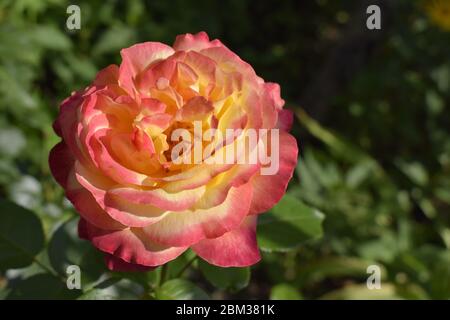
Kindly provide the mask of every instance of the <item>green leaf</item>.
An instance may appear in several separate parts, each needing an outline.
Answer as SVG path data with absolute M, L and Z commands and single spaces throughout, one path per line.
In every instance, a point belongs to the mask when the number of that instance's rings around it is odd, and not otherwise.
M 122 279 L 115 274 L 114 276 L 103 281 L 97 284 L 93 287 L 85 291 L 82 295 L 77 298 L 80 300 L 135 300 L 143 297 L 145 292 L 144 288 L 139 284 L 129 279 L 122 278 Z
M 270 251 L 288 251 L 296 248 L 304 242 L 308 240 L 320 238 L 323 233 L 322 224 L 324 217 L 323 213 L 306 205 L 302 202 L 287 193 L 280 202 L 268 213 L 261 216 L 258 225 L 258 242 L 262 250 Z
M 182 279 L 174 279 L 164 283 L 160 288 L 156 290 L 156 298 L 159 300 L 204 300 L 209 299 L 208 295 L 201 289 L 190 282 L 186 280 Z
M 238 291 L 244 288 L 248 285 L 250 278 L 250 268 L 236 268 L 232 267 L 228 268 L 222 268 L 214 266 L 202 260 L 199 263 L 199 267 L 205 277 L 211 284 L 220 289 L 227 290 L 234 292 Z
M 396 294 L 396 289 L 394 285 L 387 283 L 383 283 L 381 289 L 377 289 L 369 290 L 366 284 L 356 285 L 358 284 L 349 285 L 337 290 L 332 291 L 320 297 L 320 299 L 331 300 L 386 300 L 401 299 L 400 295 Z
M 42 25 L 43 26 L 36 26 L 32 31 L 31 36 L 37 45 L 48 49 L 57 50 L 66 50 L 70 49 L 72 44 L 69 37 L 58 29 L 54 27 Z
M 80 290 L 69 290 L 64 282 L 60 279 L 47 273 L 42 274 L 37 274 L 23 280 L 21 280 L 13 286 L 7 298 L 8 299 L 15 299 L 13 300 L 22 299 L 71 299 L 75 298 L 80 294 Z
M 98 41 L 93 48 L 92 51 L 95 56 L 111 52 L 116 52 L 123 48 L 131 45 L 134 41 L 134 33 L 133 29 L 120 25 L 122 26 L 115 26 L 107 30 L 103 33 Z
M 298 290 L 294 287 L 288 284 L 279 284 L 273 287 L 271 291 L 270 298 L 272 300 L 300 300 L 303 298 L 302 297 Z
M 41 223 L 34 213 L 11 202 L 4 200 L 0 200 L 0 269 L 4 270 L 12 268 L 20 268 L 25 267 L 31 264 L 38 253 L 43 249 L 44 243 L 44 235 Z
M 192 263 L 195 267 L 196 263 L 195 259 L 196 255 L 193 251 L 189 249 L 189 250 L 185 251 L 184 253 L 174 260 L 170 261 L 168 264 L 168 269 L 167 271 L 168 275 L 168 279 L 177 278 L 179 277 L 179 273 L 184 269 L 186 265 Z M 182 271 L 187 273 L 191 268 L 188 267 L 186 271 Z
M 445 106 L 445 102 L 440 95 L 436 92 L 432 90 L 431 90 L 426 93 L 426 104 L 429 110 L 432 114 L 436 115 L 441 113 Z
M 106 290 L 102 289 L 91 289 L 79 296 L 77 300 L 112 300 L 117 299 L 117 297 Z
M 427 172 L 423 165 L 417 162 L 408 163 L 404 161 L 398 160 L 400 161 L 396 161 L 396 164 L 399 169 L 413 182 L 420 186 L 424 186 L 428 184 L 429 180 L 429 177 Z
M 326 279 L 341 278 L 345 278 L 349 277 L 353 279 L 367 279 L 368 275 L 367 271 L 367 267 L 375 264 L 379 266 L 381 270 L 381 280 L 387 279 L 387 272 L 383 265 L 378 264 L 373 261 L 361 259 L 354 257 L 328 257 L 306 263 L 299 267 L 297 271 L 299 275 L 299 280 L 301 285 L 323 282 Z
M 48 250 L 49 259 L 52 266 L 57 272 L 63 275 L 66 275 L 66 270 L 68 266 L 73 265 L 79 266 L 82 274 L 82 282 L 83 286 L 96 280 L 102 275 L 105 270 L 102 254 L 91 245 L 88 241 L 82 240 L 78 237 L 77 229 L 78 223 L 78 219 L 72 218 L 59 226 L 54 233 L 49 243 Z
M 337 134 L 323 127 L 315 120 L 308 115 L 305 111 L 301 109 L 297 109 L 296 113 L 297 117 L 301 123 L 312 135 L 324 143 L 328 147 L 338 156 L 353 163 L 363 160 L 371 160 L 371 158 L 362 150 L 344 139 Z

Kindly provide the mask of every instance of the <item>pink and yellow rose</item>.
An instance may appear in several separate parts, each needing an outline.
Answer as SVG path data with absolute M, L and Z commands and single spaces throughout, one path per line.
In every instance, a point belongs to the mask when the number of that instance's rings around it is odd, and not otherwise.
M 99 72 L 93 83 L 84 90 L 74 93 L 61 104 L 59 116 L 54 124 L 55 132 L 63 139 L 51 151 L 49 161 L 52 173 L 80 215 L 79 235 L 104 252 L 108 267 L 113 270 L 143 270 L 161 265 L 174 259 L 189 248 L 209 263 L 222 267 L 252 265 L 260 260 L 256 237 L 257 217 L 275 205 L 283 196 L 296 164 L 298 150 L 296 140 L 288 132 L 292 123 L 292 113 L 282 109 L 284 104 L 278 84 L 267 83 L 255 74 L 254 69 L 217 40 L 210 41 L 206 33 L 179 35 L 172 47 L 156 42 L 140 43 L 121 51 L 122 61 L 121 66 L 111 65 Z M 277 145 L 279 149 L 278 168 L 275 175 L 261 175 L 262 163 L 176 163 L 172 157 L 173 143 L 170 138 L 174 130 L 182 128 L 192 133 L 192 121 L 200 121 L 204 129 L 212 128 L 223 132 L 230 127 L 244 131 L 251 129 L 279 130 Z M 273 143 L 263 141 L 264 150 L 270 155 Z M 215 149 L 234 147 L 237 138 Z

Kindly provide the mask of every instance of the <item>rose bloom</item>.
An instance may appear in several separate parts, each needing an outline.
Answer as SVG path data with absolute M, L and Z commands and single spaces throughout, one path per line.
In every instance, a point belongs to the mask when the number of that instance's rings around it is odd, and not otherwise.
M 79 234 L 104 253 L 108 269 L 120 271 L 146 270 L 169 262 L 190 248 L 203 259 L 214 265 L 225 267 L 240 267 L 252 265 L 261 260 L 256 238 L 257 217 L 275 205 L 284 194 L 296 164 L 298 150 L 295 138 L 287 132 L 292 124 L 292 113 L 282 109 L 284 104 L 278 84 L 264 82 L 249 65 L 217 40 L 210 41 L 206 33 L 179 35 L 172 47 L 156 42 L 140 43 L 121 51 L 122 61 L 120 66 L 111 65 L 99 72 L 92 84 L 82 91 L 74 93 L 61 104 L 59 115 L 54 124 L 54 131 L 63 139 L 51 151 L 49 161 L 52 173 L 80 215 Z M 227 128 L 279 130 L 279 165 L 275 175 L 262 175 L 260 169 L 267 164 L 191 163 L 175 164 L 170 157 L 174 144 L 169 137 L 176 128 L 192 129 L 192 121 L 200 121 L 205 129 L 212 128 L 225 132 Z M 271 143 L 264 142 L 266 152 L 270 155 Z M 236 144 L 237 138 L 222 147 L 227 148 Z

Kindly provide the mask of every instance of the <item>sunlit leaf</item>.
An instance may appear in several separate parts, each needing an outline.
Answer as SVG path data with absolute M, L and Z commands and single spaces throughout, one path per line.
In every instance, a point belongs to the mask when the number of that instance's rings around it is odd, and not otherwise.
M 385 300 L 402 299 L 396 292 L 395 286 L 388 283 L 383 283 L 381 289 L 374 289 L 370 290 L 365 284 L 361 285 L 349 285 L 341 289 L 335 290 L 326 294 L 320 297 L 321 299 L 332 300 Z
M 298 290 L 294 286 L 287 284 L 279 284 L 275 286 L 274 286 L 271 291 L 270 298 L 272 300 L 300 300 L 303 298 L 302 297 Z
M 80 239 L 77 232 L 78 219 L 73 218 L 68 221 L 60 225 L 53 234 L 49 243 L 48 250 L 49 258 L 53 268 L 62 275 L 66 275 L 67 267 L 74 265 L 80 267 L 82 284 L 87 284 L 96 280 L 106 271 L 102 254 L 92 246 L 92 244 L 87 241 Z
M 250 278 L 250 268 L 222 268 L 214 266 L 202 260 L 199 263 L 199 267 L 206 279 L 212 284 L 216 287 L 220 289 L 234 291 L 232 292 L 238 291 L 244 288 L 248 285 Z
M 164 283 L 156 292 L 156 298 L 159 300 L 202 300 L 209 299 L 208 295 L 201 289 L 190 282 L 186 280 L 182 279 L 174 279 Z
M 302 202 L 287 193 L 280 202 L 268 213 L 261 215 L 258 224 L 258 242 L 261 249 L 269 251 L 285 251 L 297 248 L 303 242 L 321 237 L 323 232 L 322 227 L 324 216 L 321 212 L 306 205 Z

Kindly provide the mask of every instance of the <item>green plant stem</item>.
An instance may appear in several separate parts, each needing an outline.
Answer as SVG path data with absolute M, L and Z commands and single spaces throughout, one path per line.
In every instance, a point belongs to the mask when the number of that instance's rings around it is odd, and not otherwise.
M 160 288 L 165 281 L 166 275 L 167 277 L 168 265 L 166 264 L 165 263 L 162 267 L 160 275 L 159 283 L 158 287 L 159 286 Z
M 198 257 L 196 254 L 195 256 L 188 261 L 178 273 L 176 277 L 178 278 L 182 276 L 182 275 L 193 263 Z

